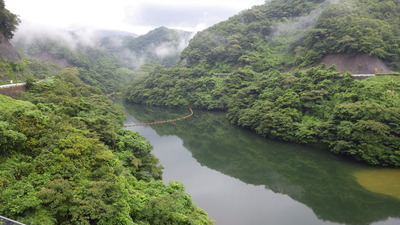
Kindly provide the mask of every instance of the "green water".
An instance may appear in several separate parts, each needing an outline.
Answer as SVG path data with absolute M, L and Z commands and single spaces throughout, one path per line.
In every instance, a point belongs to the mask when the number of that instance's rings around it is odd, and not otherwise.
M 400 199 L 390 194 L 365 187 L 365 185 L 383 181 L 374 178 L 380 171 L 336 156 L 325 151 L 297 145 L 268 140 L 242 129 L 229 124 L 222 113 L 195 111 L 194 115 L 188 119 L 172 123 L 130 128 L 139 132 L 149 140 L 154 147 L 154 152 L 160 159 L 165 168 L 163 179 L 167 182 L 172 179 L 185 184 L 186 190 L 200 207 L 206 210 L 218 225 L 299 224 L 309 225 L 316 224 L 352 224 L 356 225 L 377 224 L 393 225 L 400 224 Z M 186 109 L 172 110 L 134 105 L 124 105 L 127 116 L 126 124 L 151 122 L 177 118 L 189 114 Z M 390 175 L 384 175 L 390 181 L 399 176 L 398 169 Z M 392 185 L 389 181 L 387 185 Z

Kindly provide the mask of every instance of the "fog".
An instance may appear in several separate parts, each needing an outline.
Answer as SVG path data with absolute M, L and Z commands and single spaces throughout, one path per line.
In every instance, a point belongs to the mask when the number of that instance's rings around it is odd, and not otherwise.
M 295 18 L 289 20 L 275 25 L 273 27 L 274 36 L 279 36 L 283 34 L 303 33 L 305 30 L 316 23 L 320 15 L 324 9 L 333 4 L 335 4 L 343 1 L 345 0 L 329 0 L 325 2 L 324 3 L 323 7 L 313 10 L 307 15 L 302 16 Z
M 20 24 L 17 31 L 15 32 L 14 37 L 11 41 L 13 45 L 17 46 L 22 47 L 29 45 L 36 41 L 41 40 L 48 39 L 55 40 L 68 46 L 69 48 L 74 49 L 79 45 L 92 46 L 96 45 L 95 36 L 94 38 L 95 31 L 91 30 L 69 31 L 64 29 L 58 28 L 52 28 L 46 27 L 42 25 L 32 24 L 28 22 Z

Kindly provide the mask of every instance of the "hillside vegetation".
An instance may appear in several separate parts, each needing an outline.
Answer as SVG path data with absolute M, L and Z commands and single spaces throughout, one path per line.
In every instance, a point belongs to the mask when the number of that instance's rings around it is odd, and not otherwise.
M 235 16 L 228 20 L 197 34 L 191 41 L 189 47 L 185 49 L 182 55 L 184 61 L 188 67 L 200 67 L 222 72 L 230 72 L 235 68 L 250 65 L 254 71 L 260 72 L 270 69 L 284 69 L 294 66 L 305 66 L 317 63 L 326 55 L 332 53 L 356 54 L 363 53 L 376 56 L 398 68 L 400 57 L 399 43 L 400 24 L 399 20 L 400 4 L 398 0 L 379 1 L 375 0 L 364 0 L 360 1 L 348 0 L 337 1 L 311 0 L 276 0 L 269 3 L 254 7 Z
M 72 34 L 69 44 L 63 39 L 38 39 L 31 43 L 23 42 L 26 51 L 39 59 L 25 58 L 17 62 L 4 58 L 0 59 L 0 83 L 4 80 L 25 81 L 28 91 L 23 93 L 19 101 L 0 94 L 0 215 L 28 224 L 138 224 L 142 225 L 157 224 L 212 224 L 213 222 L 206 213 L 195 205 L 188 194 L 184 192 L 183 184 L 171 181 L 168 185 L 161 181 L 162 169 L 158 159 L 151 153 L 152 147 L 143 137 L 136 132 L 122 128 L 124 118 L 122 110 L 107 97 L 104 92 L 119 91 L 127 78 L 133 71 L 123 67 L 117 57 L 106 50 L 96 46 L 84 45 Z M 7 37 L 11 37 L 17 23 L 17 17 L 4 8 L 4 2 L 0 0 L 0 31 Z
M 113 54 L 107 50 L 95 45 L 89 43 L 82 38 L 72 33 L 55 33 L 53 38 L 45 35 L 36 35 L 20 37 L 14 41 L 15 47 L 21 49 L 25 56 L 24 60 L 29 62 L 29 67 L 24 71 L 39 79 L 45 79 L 51 77 L 52 72 L 67 68 L 75 67 L 79 69 L 78 77 L 88 84 L 98 87 L 105 93 L 109 93 L 119 91 L 123 88 L 123 85 L 129 77 L 132 77 L 133 71 L 124 67 L 123 63 Z
M 183 185 L 175 182 L 166 185 L 161 181 L 162 169 L 157 158 L 151 154 L 152 147 L 140 134 L 122 128 L 123 112 L 97 89 L 84 84 L 78 77 L 78 69 L 61 70 L 53 81 L 46 81 L 33 85 L 21 100 L 15 100 L 0 94 L 0 214 L 28 224 L 211 224 L 212 222 L 203 211 L 195 206 L 188 195 L 184 191 Z
M 256 6 L 197 34 L 182 53 L 180 66 L 172 69 L 156 68 L 149 76 L 135 79 L 126 95 L 130 102 L 172 107 L 193 107 L 207 109 L 228 111 L 228 117 L 231 122 L 253 130 L 263 136 L 293 142 L 322 145 L 327 147 L 333 152 L 346 155 L 373 165 L 400 166 L 400 134 L 398 125 L 400 120 L 399 104 L 400 80 L 398 76 L 379 76 L 361 81 L 353 80 L 349 74 L 340 75 L 334 67 L 317 66 L 323 57 L 332 54 L 356 55 L 367 54 L 376 57 L 396 69 L 400 64 L 399 40 L 400 24 L 400 1 L 356 0 L 331 1 L 315 0 L 275 0 L 260 6 Z
M 137 37 L 132 34 L 128 33 L 105 31 L 94 32 L 92 36 L 89 36 L 83 32 L 70 32 L 57 30 L 49 31 L 51 35 L 35 30 L 21 30 L 13 41 L 15 47 L 23 51 L 25 64 L 24 71 L 28 74 L 39 79 L 45 79 L 50 76 L 49 71 L 57 71 L 63 68 L 76 67 L 80 70 L 79 77 L 88 84 L 98 87 L 105 93 L 120 92 L 129 81 L 134 77 L 141 74 L 146 74 L 148 70 L 156 65 L 162 65 L 167 67 L 171 67 L 179 61 L 179 55 L 186 45 L 191 36 L 191 32 L 178 31 L 162 27 L 151 31 L 144 35 Z M 20 75 L 18 80 L 24 80 L 26 76 Z M 12 73 L 17 71 L 9 71 Z

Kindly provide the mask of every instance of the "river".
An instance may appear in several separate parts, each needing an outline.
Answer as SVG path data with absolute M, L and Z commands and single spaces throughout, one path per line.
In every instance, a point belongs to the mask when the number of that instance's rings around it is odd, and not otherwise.
M 202 208 L 215 220 L 217 225 L 293 225 L 347 224 L 352 225 L 400 225 L 400 170 L 373 168 L 339 157 L 323 150 L 265 139 L 251 132 L 232 125 L 225 118 L 225 113 L 196 111 L 194 115 L 188 119 L 170 123 L 147 126 L 130 127 L 129 129 L 137 131 L 147 138 L 154 147 L 153 153 L 159 158 L 164 168 L 163 180 L 167 183 L 171 180 L 182 182 L 195 203 Z M 125 104 L 124 108 L 127 118 L 125 124 L 137 124 L 178 118 L 190 113 L 184 109 L 168 109 Z

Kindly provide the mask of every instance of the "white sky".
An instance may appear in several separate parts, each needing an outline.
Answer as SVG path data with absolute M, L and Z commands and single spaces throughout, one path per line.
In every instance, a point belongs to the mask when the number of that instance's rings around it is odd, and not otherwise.
M 175 29 L 180 29 L 188 31 L 197 31 L 202 30 L 214 24 L 227 19 L 244 9 L 248 9 L 255 5 L 263 4 L 266 0 L 159 0 L 5 0 L 6 8 L 19 16 L 23 24 L 29 24 L 42 25 L 53 28 L 73 29 L 80 28 L 107 29 L 127 31 L 138 34 L 143 34 L 155 28 L 162 26 Z

